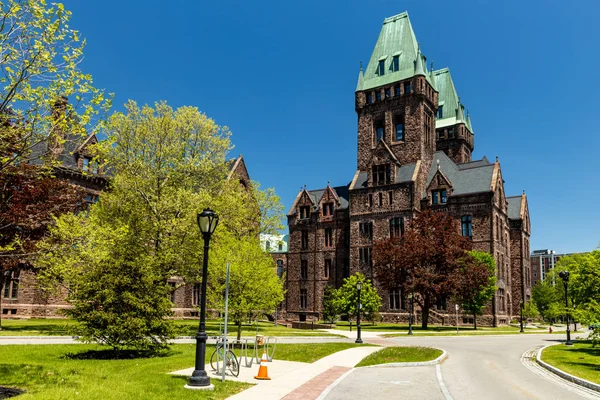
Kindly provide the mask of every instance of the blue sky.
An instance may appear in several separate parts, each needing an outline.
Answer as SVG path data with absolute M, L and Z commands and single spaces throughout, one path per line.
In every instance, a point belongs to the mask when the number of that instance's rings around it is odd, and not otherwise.
M 263 187 L 275 187 L 288 211 L 302 185 L 313 189 L 349 183 L 356 169 L 357 133 L 354 93 L 360 61 L 368 62 L 384 18 L 407 10 L 423 53 L 437 68 L 449 67 L 462 102 L 469 109 L 475 133 L 474 158 L 500 158 L 507 195 L 517 195 L 526 189 L 532 221 L 532 249 L 550 248 L 560 252 L 590 251 L 600 243 L 600 187 L 598 183 L 600 139 L 597 98 L 600 87 L 600 74 L 594 72 L 600 59 L 599 26 L 600 1 L 464 1 L 304 0 L 300 2 L 278 1 L 126 1 L 104 0 L 100 2 L 65 0 L 64 5 L 73 12 L 72 24 L 87 40 L 83 69 L 93 75 L 96 86 L 115 93 L 115 110 L 130 98 L 141 104 L 165 100 L 172 106 L 193 105 L 233 131 L 234 155 L 243 154 L 252 179 L 258 180 Z

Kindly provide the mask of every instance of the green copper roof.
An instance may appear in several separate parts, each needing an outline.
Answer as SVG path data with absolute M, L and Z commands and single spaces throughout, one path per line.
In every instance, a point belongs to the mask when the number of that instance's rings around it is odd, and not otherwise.
M 405 12 L 385 19 L 378 39 L 372 54 L 368 65 L 364 72 L 364 76 L 362 84 L 357 86 L 357 91 L 370 89 L 392 83 L 401 80 L 409 78 L 415 75 L 415 63 L 419 50 L 415 35 L 409 20 L 408 13 Z M 399 56 L 399 66 L 398 71 L 393 71 L 393 60 L 394 56 Z M 378 74 L 378 66 L 380 61 L 384 61 L 384 75 Z M 422 59 L 420 73 L 425 75 L 424 59 Z
M 437 128 L 454 125 L 457 123 L 461 122 L 465 123 L 470 132 L 473 132 L 470 121 L 470 117 L 465 118 L 464 111 L 464 106 L 460 103 L 459 98 L 452 79 L 448 68 L 444 68 L 434 72 L 435 80 L 435 88 L 439 91 L 438 100 L 438 107 L 442 106 L 442 116 L 437 118 L 436 123 Z

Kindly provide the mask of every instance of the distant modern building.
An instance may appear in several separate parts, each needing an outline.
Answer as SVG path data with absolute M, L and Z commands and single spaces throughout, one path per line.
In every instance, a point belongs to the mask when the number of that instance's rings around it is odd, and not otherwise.
M 557 254 L 554 250 L 545 249 L 541 250 L 535 250 L 530 254 L 531 274 L 533 281 L 533 286 L 539 282 L 544 282 L 549 274 L 556 266 L 558 262 L 562 257 L 577 254 L 585 254 L 585 252 L 571 253 Z
M 287 274 L 287 317 L 301 321 L 321 319 L 323 294 L 327 286 L 339 287 L 345 277 L 360 271 L 373 280 L 372 249 L 375 241 L 402 235 L 414 217 L 426 209 L 447 213 L 458 220 L 461 234 L 471 240 L 474 249 L 485 251 L 493 255 L 497 266 L 497 290 L 479 323 L 502 325 L 518 314 L 521 299 L 528 299 L 531 294 L 529 256 L 530 220 L 526 194 L 507 198 L 504 188 L 504 179 L 499 160 L 491 162 L 485 157 L 478 160 L 472 160 L 475 138 L 470 115 L 460 99 L 448 68 L 437 69 L 429 68 L 414 33 L 407 12 L 384 19 L 381 31 L 366 69 L 361 67 L 355 92 L 355 110 L 357 114 L 357 169 L 348 184 L 300 190 L 287 216 L 290 235 Z M 380 315 L 387 321 L 407 320 L 407 294 L 397 287 L 389 287 L 385 279 L 373 281 L 383 301 Z M 453 323 L 454 306 L 440 298 L 431 321 Z
M 263 250 L 271 254 L 276 266 L 277 276 L 281 278 L 287 276 L 288 252 L 289 235 L 275 235 L 261 234 L 260 236 L 261 246 Z M 277 308 L 276 319 L 286 319 L 287 299 L 287 291 L 283 303 Z M 284 280 L 284 289 L 287 289 L 286 282 Z

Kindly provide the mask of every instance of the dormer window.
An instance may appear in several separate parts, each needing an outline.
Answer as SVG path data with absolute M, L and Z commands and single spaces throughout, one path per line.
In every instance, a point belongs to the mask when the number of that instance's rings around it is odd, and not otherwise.
M 391 179 L 391 168 L 390 164 L 383 164 L 379 165 L 374 165 L 372 168 L 372 178 L 374 186 L 380 185 L 389 184 Z
M 90 170 L 91 158 L 85 157 L 84 156 L 82 166 L 82 170 L 87 171 L 89 171 Z
M 300 219 L 308 219 L 310 216 L 310 206 L 301 206 L 300 209 Z
M 399 55 L 395 55 L 393 58 L 392 65 L 392 69 L 394 72 L 399 71 Z
M 334 212 L 334 204 L 332 203 L 324 203 L 323 206 L 323 216 L 332 216 Z
M 385 60 L 380 60 L 378 64 L 377 73 L 379 76 L 383 76 L 385 73 Z
M 446 204 L 447 200 L 447 192 L 446 188 L 441 190 L 436 190 L 432 191 L 432 204 L 435 205 L 442 204 Z

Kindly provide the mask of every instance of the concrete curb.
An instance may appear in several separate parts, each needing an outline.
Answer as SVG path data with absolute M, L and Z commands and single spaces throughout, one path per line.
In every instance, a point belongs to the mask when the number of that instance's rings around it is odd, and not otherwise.
M 547 347 L 559 345 L 561 344 L 551 344 L 545 346 L 538 350 L 536 358 L 536 362 L 542 367 L 568 381 L 586 388 L 600 393 L 600 385 L 572 375 L 549 364 L 541 360 L 541 354 Z
M 442 351 L 442 354 L 434 360 L 421 362 L 409 362 L 389 363 L 379 364 L 367 366 L 359 367 L 354 368 L 367 368 L 390 367 L 404 367 L 427 366 L 431 366 L 439 364 L 445 360 L 448 356 L 446 351 L 442 349 L 437 349 Z M 377 352 L 373 353 L 374 354 Z

